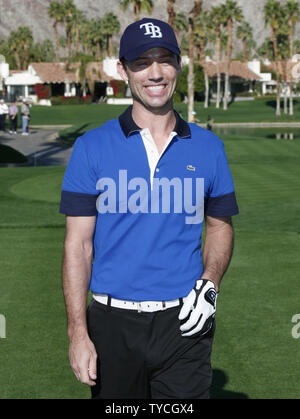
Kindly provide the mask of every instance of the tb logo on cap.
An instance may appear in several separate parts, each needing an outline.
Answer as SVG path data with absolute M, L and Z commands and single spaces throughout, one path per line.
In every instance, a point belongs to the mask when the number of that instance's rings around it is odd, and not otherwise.
M 145 27 L 146 31 L 144 34 L 145 35 L 150 35 L 151 38 L 162 38 L 162 34 L 159 26 L 154 25 L 152 22 L 148 22 L 143 24 L 142 25 L 141 23 L 140 28 Z

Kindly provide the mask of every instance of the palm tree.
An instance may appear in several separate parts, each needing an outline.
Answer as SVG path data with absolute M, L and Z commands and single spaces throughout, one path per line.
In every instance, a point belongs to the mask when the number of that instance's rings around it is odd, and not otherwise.
M 21 70 L 20 49 L 21 51 L 21 41 L 16 31 L 12 31 L 10 34 L 8 41 L 8 43 L 10 50 L 14 52 L 14 56 L 18 71 L 19 70 Z
M 79 81 L 81 85 L 82 92 L 82 96 L 86 96 L 87 91 L 86 86 L 88 85 L 90 91 L 93 96 L 94 90 L 94 83 L 91 77 L 91 72 L 89 67 L 89 63 L 93 62 L 94 58 L 93 56 L 84 54 L 82 53 L 77 53 L 79 54 L 75 55 L 69 59 L 68 64 L 69 68 L 72 69 L 72 63 L 75 63 L 75 67 L 78 62 L 79 64 L 78 72 L 79 80 Z
M 229 92 L 229 76 L 231 60 L 232 53 L 233 33 L 233 22 L 242 22 L 243 16 L 242 11 L 240 7 L 238 7 L 236 2 L 232 0 L 226 0 L 225 4 L 221 6 L 223 16 L 226 23 L 227 32 L 228 36 L 227 49 L 226 63 L 225 78 L 225 88 L 223 106 L 223 110 L 227 110 L 228 106 Z
M 248 57 L 248 60 L 251 61 L 252 59 L 253 53 L 253 49 L 255 49 L 257 44 L 256 43 L 254 39 L 252 38 L 248 39 L 247 38 L 246 45 Z
M 179 11 L 176 11 L 175 13 L 175 17 L 173 27 L 174 30 L 176 35 L 177 41 L 179 45 L 180 46 L 182 39 L 182 35 L 183 33 L 188 31 L 188 22 L 185 14 Z
M 221 82 L 220 65 L 222 58 L 222 50 L 221 46 L 222 34 L 221 29 L 224 22 L 224 17 L 222 13 L 222 9 L 220 5 L 212 8 L 208 17 L 208 25 L 211 31 L 215 31 L 216 36 L 217 50 L 216 66 L 217 68 L 217 89 L 216 108 L 220 108 L 221 92 Z
M 94 51 L 98 61 L 100 61 L 102 57 L 102 45 L 105 39 L 105 36 L 103 32 L 103 23 L 101 19 L 92 18 L 83 26 L 82 31 L 82 38 L 81 43 L 87 48 L 89 55 Z
M 289 55 L 291 61 L 294 54 L 294 40 L 295 26 L 297 21 L 299 20 L 300 10 L 298 2 L 293 0 L 289 0 L 284 7 L 284 13 L 288 21 L 289 31 Z M 293 81 L 292 76 L 290 76 L 289 91 L 289 114 L 294 116 L 293 101 Z
M 209 79 L 207 70 L 206 65 L 206 59 L 205 46 L 207 41 L 209 29 L 208 21 L 209 13 L 210 12 L 206 11 L 196 17 L 195 24 L 195 28 L 196 38 L 198 34 L 199 39 L 200 55 L 200 62 L 203 69 L 204 76 L 205 82 L 205 97 L 204 108 L 207 108 L 209 104 Z
M 128 8 L 129 4 L 133 4 L 134 10 L 134 18 L 137 22 L 140 18 L 140 13 L 142 12 L 147 13 L 151 13 L 153 9 L 153 1 L 155 0 L 120 0 L 120 5 L 123 10 L 125 10 Z
M 89 19 L 91 20 L 86 20 L 81 27 L 81 29 L 79 33 L 79 40 L 81 45 L 83 49 L 83 53 L 88 55 L 92 55 L 92 50 L 95 44 L 93 43 L 92 39 L 91 32 L 94 27 L 94 22 L 96 22 L 96 19 Z
M 84 14 L 81 10 L 75 9 L 72 19 L 72 28 L 71 30 L 74 35 L 74 55 L 77 55 L 79 51 L 79 47 L 80 31 L 87 20 Z
M 52 20 L 53 18 L 53 30 L 56 49 L 56 62 L 60 62 L 59 45 L 59 41 L 57 28 L 58 24 L 63 22 L 64 20 L 64 10 L 63 6 L 60 2 L 56 1 L 52 1 L 49 6 L 48 9 L 48 15 Z
M 14 40 L 19 49 L 21 56 L 22 54 L 23 64 L 23 70 L 27 70 L 28 60 L 28 51 L 30 47 L 31 47 L 33 42 L 33 38 L 32 33 L 29 27 L 25 26 L 20 26 L 16 32 L 14 32 Z
M 194 4 L 188 15 L 188 24 L 189 46 L 189 53 L 188 76 L 188 120 L 191 121 L 193 120 L 194 104 L 194 38 L 195 20 L 197 16 L 201 13 L 202 5 L 203 0 L 194 0 Z
M 246 62 L 247 60 L 247 46 L 249 45 L 249 41 L 252 40 L 253 36 L 253 32 L 252 28 L 248 22 L 247 21 L 243 21 L 239 27 L 238 25 L 237 32 L 237 38 L 242 40 L 243 46 L 243 62 Z
M 274 55 L 273 45 L 272 41 L 268 36 L 264 41 L 256 50 L 256 52 L 259 58 L 261 58 L 269 60 L 269 61 L 273 61 Z
M 66 27 L 67 48 L 68 52 L 68 56 L 70 59 L 71 55 L 72 33 L 72 28 L 75 18 L 77 10 L 77 9 L 73 1 L 74 0 L 65 0 L 64 5 L 63 3 L 64 13 L 65 19 L 64 19 Z
M 283 83 L 283 90 L 284 106 L 283 108 L 286 115 L 288 112 L 288 69 L 289 47 L 289 38 L 288 34 L 289 34 L 288 22 L 286 21 L 281 23 L 279 32 L 278 37 L 278 50 L 279 58 L 281 65 L 281 70 L 282 74 L 281 75 Z
M 283 15 L 281 7 L 280 2 L 276 0 L 268 0 L 264 7 L 264 14 L 265 26 L 269 25 L 271 30 L 271 37 L 273 45 L 274 55 L 274 61 L 276 76 L 276 116 L 280 116 L 281 111 L 280 110 L 280 72 L 278 60 L 278 44 L 277 39 L 278 33 L 282 19 L 282 15 Z
M 177 0 L 167 0 L 167 6 L 168 20 L 168 24 L 173 27 L 174 25 L 176 13 L 174 8 L 175 2 Z
M 48 39 L 46 39 L 40 43 L 39 42 L 32 45 L 28 52 L 29 52 L 29 57 L 30 61 L 37 62 L 53 62 L 55 59 L 55 49 L 54 49 L 52 40 Z
M 102 31 L 105 36 L 106 34 L 107 40 L 107 49 L 110 57 L 114 56 L 113 55 L 113 51 L 112 36 L 114 33 L 118 33 L 120 29 L 120 23 L 116 15 L 115 15 L 111 12 L 110 12 L 105 15 L 104 16 L 102 20 Z
M 63 52 L 64 56 L 68 55 L 66 54 L 67 40 L 65 36 L 60 36 L 59 39 L 59 48 L 60 46 L 63 50 Z

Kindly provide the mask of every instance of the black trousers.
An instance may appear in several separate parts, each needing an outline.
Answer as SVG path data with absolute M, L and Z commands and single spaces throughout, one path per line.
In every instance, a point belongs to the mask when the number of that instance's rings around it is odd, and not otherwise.
M 125 310 L 104 305 L 93 300 L 87 309 L 87 320 L 90 337 L 94 344 L 98 355 L 97 374 L 97 385 L 91 387 L 92 398 L 109 399 L 208 399 L 212 378 L 212 372 L 210 360 L 215 324 L 209 333 L 202 337 L 182 337 L 179 329 L 180 323 L 178 316 L 181 306 L 153 313 L 138 312 L 134 310 Z
M 6 118 L 6 114 L 1 114 L 0 117 L 0 130 L 5 131 L 6 131 L 5 124 Z
M 17 116 L 13 119 L 10 115 L 9 120 L 10 131 L 17 131 Z

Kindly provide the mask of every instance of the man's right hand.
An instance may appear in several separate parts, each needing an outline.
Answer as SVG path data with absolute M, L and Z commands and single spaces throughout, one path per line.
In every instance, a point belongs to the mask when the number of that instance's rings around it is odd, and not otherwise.
M 94 345 L 87 335 L 85 338 L 81 337 L 74 337 L 70 339 L 69 354 L 70 363 L 74 373 L 78 380 L 82 383 L 92 386 L 96 385 L 95 381 L 97 377 L 97 354 Z

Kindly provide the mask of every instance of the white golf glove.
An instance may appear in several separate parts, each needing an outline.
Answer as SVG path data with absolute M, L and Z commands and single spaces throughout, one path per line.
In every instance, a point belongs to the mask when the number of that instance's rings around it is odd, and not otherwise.
M 180 329 L 182 333 L 182 336 L 190 336 L 195 334 L 202 335 L 206 334 L 211 329 L 216 308 L 217 293 L 213 282 L 206 279 L 201 279 L 196 282 L 194 287 L 190 292 L 187 297 L 184 298 L 184 302 L 179 314 L 179 320 L 187 319 L 187 321 L 181 325 Z

